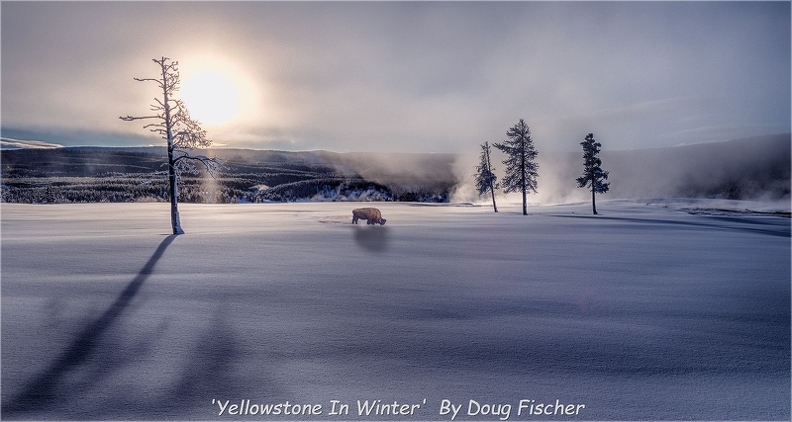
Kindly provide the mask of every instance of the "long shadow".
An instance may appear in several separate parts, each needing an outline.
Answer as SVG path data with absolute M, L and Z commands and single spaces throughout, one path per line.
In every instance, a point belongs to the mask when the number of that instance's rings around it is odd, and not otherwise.
M 163 240 L 154 253 L 132 281 L 126 287 L 111 306 L 96 320 L 87 326 L 54 362 L 38 377 L 29 384 L 22 393 L 10 401 L 8 405 L 1 408 L 4 419 L 14 413 L 40 410 L 58 400 L 58 395 L 56 389 L 60 380 L 69 372 L 85 362 L 95 350 L 100 337 L 113 323 L 119 316 L 138 292 L 141 286 L 152 272 L 156 264 L 162 256 L 167 248 L 175 239 L 177 235 L 170 235 Z
M 789 238 L 792 234 L 790 231 L 790 226 L 767 228 L 714 224 L 703 221 L 699 222 L 670 220 L 651 218 L 621 217 L 612 217 L 604 216 L 551 214 L 547 216 L 556 217 L 601 220 L 610 220 L 637 223 L 642 223 L 646 225 L 658 225 L 659 228 L 663 225 L 675 225 L 722 229 Z M 726 221 L 732 223 L 737 222 L 745 224 L 761 225 L 770 226 L 764 223 L 752 221 L 745 219 L 730 217 L 708 217 L 714 220 Z

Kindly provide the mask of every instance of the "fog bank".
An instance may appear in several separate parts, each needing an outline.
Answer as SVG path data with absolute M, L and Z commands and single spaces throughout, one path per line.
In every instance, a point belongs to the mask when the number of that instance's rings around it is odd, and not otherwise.
M 788 200 L 790 196 L 790 134 L 747 138 L 730 141 L 665 148 L 621 151 L 609 151 L 607 141 L 603 141 L 601 156 L 603 169 L 609 171 L 610 191 L 598 197 L 609 199 L 651 198 L 672 197 L 750 200 Z M 539 166 L 538 193 L 529 195 L 528 202 L 545 204 L 590 201 L 590 191 L 578 188 L 575 179 L 582 174 L 583 164 L 582 152 L 548 152 L 539 150 L 538 160 Z M 479 198 L 472 184 L 479 151 L 457 156 L 454 169 L 458 182 L 451 200 L 457 202 L 488 202 L 488 197 Z M 492 158 L 499 180 L 503 175 L 502 153 L 495 151 Z M 518 199 L 500 193 L 500 199 L 510 201 Z

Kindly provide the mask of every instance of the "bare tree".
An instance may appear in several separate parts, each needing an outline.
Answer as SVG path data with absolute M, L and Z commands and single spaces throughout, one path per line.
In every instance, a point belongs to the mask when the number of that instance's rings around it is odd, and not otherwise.
M 535 161 L 538 154 L 534 146 L 529 127 L 522 118 L 518 123 L 507 131 L 508 139 L 501 143 L 492 144 L 508 156 L 503 162 L 506 166 L 505 175 L 501 183 L 506 193 L 517 192 L 522 192 L 523 215 L 527 215 L 527 200 L 526 195 L 529 189 L 536 193 L 537 187 L 538 165 Z
M 152 60 L 160 66 L 160 75 L 155 78 L 134 78 L 134 80 L 144 82 L 153 82 L 161 89 L 162 99 L 155 97 L 150 109 L 154 114 L 146 116 L 120 116 L 122 121 L 151 120 L 155 121 L 144 126 L 152 132 L 159 134 L 167 143 L 169 192 L 171 207 L 171 223 L 174 234 L 184 234 L 180 224 L 178 209 L 178 177 L 183 172 L 198 173 L 198 168 L 193 164 L 200 163 L 213 175 L 221 166 L 216 158 L 211 158 L 201 155 L 192 155 L 189 150 L 196 148 L 205 148 L 211 145 L 212 141 L 206 137 L 206 131 L 202 129 L 198 121 L 191 118 L 185 105 L 175 95 L 179 88 L 180 81 L 177 61 L 172 61 L 166 57 Z
M 482 150 L 480 156 L 480 162 L 478 166 L 476 166 L 475 182 L 477 191 L 479 195 L 482 195 L 489 191 L 491 192 L 494 211 L 496 214 L 498 211 L 495 199 L 494 191 L 498 186 L 497 182 L 497 177 L 494 173 L 494 168 L 491 164 L 490 156 L 491 150 L 489 143 L 486 142 L 480 145 Z
M 592 197 L 592 206 L 594 215 L 598 214 L 596 209 L 595 196 L 596 193 L 604 193 L 608 192 L 610 183 L 603 181 L 608 179 L 608 172 L 604 170 L 600 167 L 602 163 L 599 157 L 601 143 L 595 141 L 593 133 L 589 133 L 581 143 L 584 151 L 584 172 L 582 176 L 576 179 L 579 188 L 591 187 Z

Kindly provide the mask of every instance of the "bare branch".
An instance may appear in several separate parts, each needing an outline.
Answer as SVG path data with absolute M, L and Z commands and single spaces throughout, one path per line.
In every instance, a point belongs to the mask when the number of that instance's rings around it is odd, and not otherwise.
M 136 81 L 145 82 L 145 81 L 149 81 L 159 83 L 161 84 L 162 81 L 157 79 L 149 78 L 132 78 Z
M 185 154 L 176 158 L 173 161 L 174 166 L 180 170 L 190 172 L 197 175 L 197 170 L 193 164 L 191 163 L 197 161 L 203 165 L 212 178 L 215 178 L 215 173 L 221 169 L 227 169 L 216 157 L 210 158 L 203 155 L 189 155 L 186 151 L 179 149 L 178 152 Z M 181 161 L 186 160 L 188 161 Z
M 197 155 L 193 156 L 188 154 L 182 149 L 178 149 L 178 151 L 184 153 L 185 155 L 180 156 L 174 159 L 174 164 L 182 159 L 198 161 L 205 163 L 210 162 L 220 164 L 216 157 L 210 158 L 203 155 Z
M 127 115 L 129 116 L 121 116 L 118 118 L 124 121 L 132 121 L 136 120 L 153 119 L 160 118 L 160 116 L 140 116 L 142 117 L 131 116 Z

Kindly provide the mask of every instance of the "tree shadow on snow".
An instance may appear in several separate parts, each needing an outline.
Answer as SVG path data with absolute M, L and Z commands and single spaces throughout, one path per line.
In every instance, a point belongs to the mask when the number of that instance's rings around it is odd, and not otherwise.
M 662 230 L 670 226 L 684 226 L 715 229 L 721 229 L 789 238 L 791 236 L 790 227 L 787 222 L 780 220 L 781 224 L 768 223 L 764 221 L 747 218 L 733 217 L 704 217 L 699 221 L 683 221 L 672 219 L 604 216 L 548 214 L 548 216 L 569 218 L 588 219 L 592 221 L 599 220 L 609 220 L 621 222 L 642 224 L 643 228 L 647 229 L 652 228 Z M 728 224 L 717 224 L 723 222 Z M 738 222 L 740 225 L 733 224 Z
M 95 352 L 101 336 L 113 324 L 135 296 L 144 282 L 149 276 L 169 245 L 174 241 L 177 235 L 169 235 L 161 243 L 137 275 L 120 294 L 112 305 L 97 319 L 82 330 L 73 342 L 66 347 L 64 352 L 39 376 L 27 385 L 24 391 L 2 407 L 3 418 L 8 418 L 20 413 L 43 410 L 59 401 L 58 386 L 62 379 L 85 362 Z
M 389 242 L 389 228 L 382 226 L 373 226 L 363 227 L 356 225 L 353 226 L 354 234 L 354 238 L 358 246 L 368 251 L 376 253 L 381 253 L 386 250 Z

